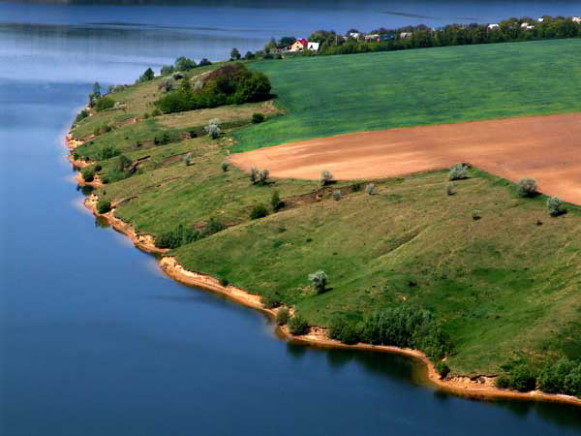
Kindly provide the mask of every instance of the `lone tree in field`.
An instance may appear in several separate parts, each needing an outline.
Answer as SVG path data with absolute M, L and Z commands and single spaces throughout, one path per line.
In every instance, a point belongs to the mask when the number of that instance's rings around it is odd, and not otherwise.
M 239 60 L 241 57 L 241 55 L 238 49 L 237 48 L 233 48 L 231 51 L 230 56 L 231 60 Z
M 220 136 L 221 132 L 220 124 L 220 120 L 216 118 L 209 120 L 207 127 L 206 125 L 205 129 L 208 134 L 212 139 L 216 139 Z
M 566 213 L 567 212 L 563 205 L 562 200 L 557 197 L 549 197 L 547 201 L 547 208 L 549 212 L 549 214 L 553 217 L 557 217 Z
M 260 171 L 258 175 L 258 183 L 262 185 L 264 185 L 268 183 L 269 174 L 269 170 L 268 169 L 264 169 Z
M 311 274 L 309 274 L 308 278 L 311 282 L 317 294 L 321 294 L 325 292 L 327 284 L 328 278 L 325 272 L 321 270 Z
M 455 165 L 451 168 L 449 173 L 449 177 L 448 177 L 450 181 L 458 180 L 462 180 L 467 178 L 468 168 L 467 164 L 462 163 L 460 163 Z
M 250 180 L 252 184 L 256 184 L 258 182 L 259 176 L 259 171 L 257 167 L 251 167 L 250 172 Z
M 275 212 L 279 211 L 284 205 L 284 203 L 281 199 L 280 194 L 278 190 L 276 190 L 272 192 L 271 203 L 272 207 Z
M 529 197 L 534 197 L 537 193 L 537 188 L 538 186 L 536 180 L 532 178 L 524 178 L 519 181 L 517 191 L 519 196 L 524 198 Z
M 333 176 L 331 172 L 327 170 L 323 170 L 321 173 L 321 185 L 324 186 L 330 185 L 333 181 Z
M 368 195 L 374 195 L 376 188 L 375 184 L 372 183 L 367 185 L 365 190 Z

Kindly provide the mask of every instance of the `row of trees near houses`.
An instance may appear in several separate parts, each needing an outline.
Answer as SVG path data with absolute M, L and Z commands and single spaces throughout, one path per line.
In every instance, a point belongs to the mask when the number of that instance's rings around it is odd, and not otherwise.
M 409 26 L 393 29 L 381 28 L 373 30 L 367 34 L 360 32 L 356 29 L 351 29 L 344 35 L 338 34 L 334 31 L 324 30 L 314 31 L 307 40 L 320 43 L 319 49 L 317 53 L 310 50 L 304 50 L 303 55 L 326 55 L 398 50 L 419 48 L 524 41 L 533 40 L 556 39 L 581 37 L 581 19 L 577 17 L 555 17 L 545 16 L 537 19 L 528 17 L 518 18 L 512 18 L 493 24 L 452 24 L 439 28 L 431 28 L 425 25 Z M 295 37 L 284 37 L 277 41 L 272 38 L 261 53 L 266 54 L 278 53 L 295 41 Z

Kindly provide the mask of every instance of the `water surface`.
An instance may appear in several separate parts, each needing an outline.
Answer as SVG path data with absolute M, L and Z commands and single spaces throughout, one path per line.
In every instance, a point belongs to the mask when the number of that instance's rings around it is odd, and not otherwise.
M 178 6 L 38 5 L 0 3 L 0 391 L 0 434 L 10 436 L 324 435 L 572 435 L 581 435 L 580 409 L 555 405 L 515 402 L 486 403 L 444 395 L 414 381 L 414 363 L 398 356 L 340 350 L 323 350 L 289 344 L 274 337 L 271 327 L 261 315 L 202 291 L 187 288 L 162 276 L 152 258 L 134 249 L 121 235 L 100 226 L 80 205 L 82 194 L 75 189 L 72 170 L 64 158 L 63 136 L 75 112 L 82 106 L 93 82 L 131 82 L 149 65 L 159 66 L 180 55 L 221 59 L 236 45 L 240 50 L 256 49 L 272 35 L 303 34 L 320 27 L 340 29 L 414 23 L 427 19 L 412 15 L 431 16 L 434 23 L 464 15 L 486 21 L 511 15 L 554 13 L 571 14 L 568 4 L 514 3 L 483 8 L 472 2 L 461 8 L 450 2 L 342 2 L 318 6 L 309 1 L 296 10 L 279 5 L 269 9 L 266 3 L 238 2 L 238 6 L 183 5 Z

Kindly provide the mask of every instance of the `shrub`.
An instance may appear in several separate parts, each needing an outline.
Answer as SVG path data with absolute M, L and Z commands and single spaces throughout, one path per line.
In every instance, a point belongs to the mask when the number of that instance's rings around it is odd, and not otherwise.
M 561 200 L 557 197 L 552 196 L 548 198 L 546 203 L 550 216 L 555 217 L 557 217 L 566 213 L 566 209 L 565 209 Z
M 103 214 L 108 212 L 111 211 L 111 204 L 109 200 L 102 198 L 98 200 L 96 207 L 98 213 Z
M 258 175 L 258 183 L 262 185 L 264 185 L 268 183 L 269 174 L 269 170 L 268 169 L 264 169 L 260 171 Z
M 339 190 L 334 190 L 332 194 L 332 198 L 336 201 L 339 201 L 342 197 L 341 191 Z
M 182 160 L 185 162 L 186 166 L 190 166 L 192 164 L 193 156 L 191 152 L 189 153 L 188 153 L 182 157 Z
M 257 183 L 259 174 L 259 172 L 258 168 L 254 167 L 251 167 L 250 172 L 250 180 L 252 184 L 253 184 Z
M 223 172 L 227 172 L 229 168 L 229 164 L 230 165 L 228 161 L 223 161 L 221 164 L 221 168 Z
M 275 321 L 278 326 L 283 325 L 287 323 L 290 317 L 290 314 L 288 309 L 289 308 L 283 307 L 278 310 L 276 314 Z
M 162 76 L 166 76 L 170 75 L 174 73 L 174 67 L 171 65 L 165 65 L 161 67 L 160 74 Z
M 89 111 L 85 109 L 83 109 L 77 115 L 75 119 L 75 123 L 78 123 L 89 116 Z
M 104 97 L 98 98 L 95 105 L 95 111 L 100 112 L 107 109 L 113 108 L 115 104 L 115 99 L 114 101 L 111 97 L 105 96 Z
M 87 182 L 92 182 L 94 179 L 95 174 L 95 170 L 94 167 L 86 167 L 81 170 L 81 175 L 84 181 Z
M 438 374 L 439 374 L 441 379 L 442 379 L 446 378 L 450 371 L 450 370 L 449 366 L 444 362 L 440 361 L 436 364 L 435 369 Z
M 262 204 L 256 204 L 251 211 L 250 216 L 252 220 L 263 218 L 267 216 L 268 216 L 268 211 L 266 207 Z
M 331 172 L 327 170 L 323 170 L 321 173 L 321 180 L 320 178 L 321 184 L 322 186 L 326 186 L 333 183 L 333 176 Z
M 308 280 L 312 283 L 313 287 L 318 294 L 325 293 L 328 279 L 327 274 L 321 270 L 314 273 L 308 275 Z
M 219 232 L 225 229 L 226 227 L 224 224 L 212 217 L 205 225 L 203 229 L 202 229 L 200 233 L 200 237 L 207 237 Z
M 372 183 L 367 185 L 365 190 L 366 194 L 371 195 L 369 196 L 374 195 L 376 188 L 375 184 Z
M 546 365 L 541 371 L 538 378 L 539 387 L 542 391 L 550 393 L 562 393 L 572 395 L 581 396 L 581 361 L 573 361 L 563 358 L 555 363 Z
M 265 116 L 261 113 L 254 113 L 252 116 L 252 120 L 251 120 L 253 124 L 258 124 L 264 122 L 265 118 Z
M 471 216 L 474 221 L 480 220 L 481 218 L 481 212 L 478 210 L 474 210 L 471 212 Z
M 456 187 L 453 183 L 449 183 L 446 188 L 446 191 L 448 196 L 452 196 L 456 194 Z
M 467 178 L 468 168 L 467 164 L 462 163 L 460 163 L 455 165 L 450 169 L 448 177 L 450 181 L 458 180 L 462 180 Z
M 352 192 L 357 192 L 361 191 L 362 186 L 361 183 L 354 183 L 351 188 Z
M 229 280 L 223 277 L 222 276 L 219 280 L 219 284 L 223 287 L 225 287 L 229 286 L 230 283 Z
M 276 308 L 282 305 L 282 303 L 279 295 L 275 293 L 276 294 L 270 294 L 263 296 L 262 296 L 261 300 L 265 308 L 271 309 Z
M 220 135 L 221 133 L 220 120 L 216 118 L 209 120 L 207 127 L 206 125 L 205 129 L 208 135 L 209 136 L 213 139 L 217 139 Z
M 521 364 L 514 367 L 511 372 L 509 378 L 509 387 L 516 390 L 523 392 L 534 390 L 536 385 L 536 379 L 527 364 Z
M 182 224 L 180 224 L 171 230 L 161 234 L 156 237 L 155 242 L 156 247 L 161 248 L 175 249 L 181 246 L 195 241 L 201 238 L 201 235 L 199 231 L 190 227 L 187 227 Z
M 432 359 L 440 359 L 449 351 L 450 347 L 448 340 L 439 323 L 430 311 L 405 305 L 380 310 L 366 315 L 363 319 L 361 336 L 363 341 L 373 344 L 415 348 L 421 350 Z
M 195 68 L 196 64 L 194 60 L 181 56 L 176 59 L 174 64 L 174 68 L 176 71 L 180 71 L 184 72 L 189 71 Z
M 100 147 L 100 148 L 96 150 L 94 154 L 94 158 L 97 160 L 106 160 L 119 155 L 120 154 L 120 150 L 116 147 L 112 145 L 104 145 Z
M 518 181 L 517 192 L 520 197 L 534 197 L 537 193 L 537 183 L 535 179 L 529 178 L 525 178 Z
M 340 341 L 346 344 L 354 344 L 360 342 L 361 333 L 361 329 L 358 323 L 354 321 L 350 320 L 345 317 L 340 317 L 333 320 L 329 328 L 329 337 Z
M 297 314 L 291 318 L 288 322 L 288 326 L 289 330 L 292 335 L 298 335 L 296 336 L 308 334 L 310 330 L 310 327 L 307 321 L 300 315 Z
M 271 203 L 272 207 L 275 212 L 279 211 L 283 206 L 284 208 L 284 203 L 281 199 L 280 194 L 278 190 L 274 190 L 272 194 L 271 199 Z
M 199 66 L 207 66 L 212 65 L 212 62 L 210 61 L 206 58 L 202 58 L 199 63 Z
M 506 375 L 499 375 L 494 381 L 495 386 L 498 388 L 504 389 L 508 389 L 510 386 L 510 380 L 508 376 Z

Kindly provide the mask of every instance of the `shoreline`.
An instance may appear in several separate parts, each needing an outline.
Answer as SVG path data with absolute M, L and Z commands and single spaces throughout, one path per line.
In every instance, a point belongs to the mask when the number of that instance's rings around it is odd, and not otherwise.
M 283 339 L 312 346 L 325 348 L 356 349 L 404 355 L 422 363 L 423 371 L 426 381 L 440 391 L 463 397 L 484 400 L 506 399 L 567 404 L 581 407 L 581 398 L 563 394 L 550 394 L 539 391 L 521 392 L 501 389 L 493 386 L 494 377 L 478 376 L 474 378 L 459 376 L 441 379 L 433 364 L 423 352 L 414 349 L 383 345 L 376 345 L 361 343 L 350 345 L 328 338 L 324 329 L 313 326 L 307 335 L 297 336 L 291 335 L 286 326 L 275 326 L 275 332 Z M 98 218 L 104 219 L 112 228 L 128 237 L 137 248 L 147 253 L 156 255 L 158 266 L 166 275 L 183 284 L 215 293 L 244 306 L 261 312 L 273 320 L 278 309 L 268 309 L 263 306 L 260 296 L 232 285 L 222 286 L 217 278 L 185 269 L 174 256 L 163 256 L 169 250 L 156 247 L 152 235 L 139 235 L 131 224 L 114 216 L 114 204 L 111 211 L 101 215 L 96 209 L 97 197 L 94 193 L 84 199 L 83 204 Z M 70 132 L 65 138 L 67 148 L 71 151 L 83 142 L 73 140 Z M 68 160 L 75 166 L 75 161 L 69 153 Z

